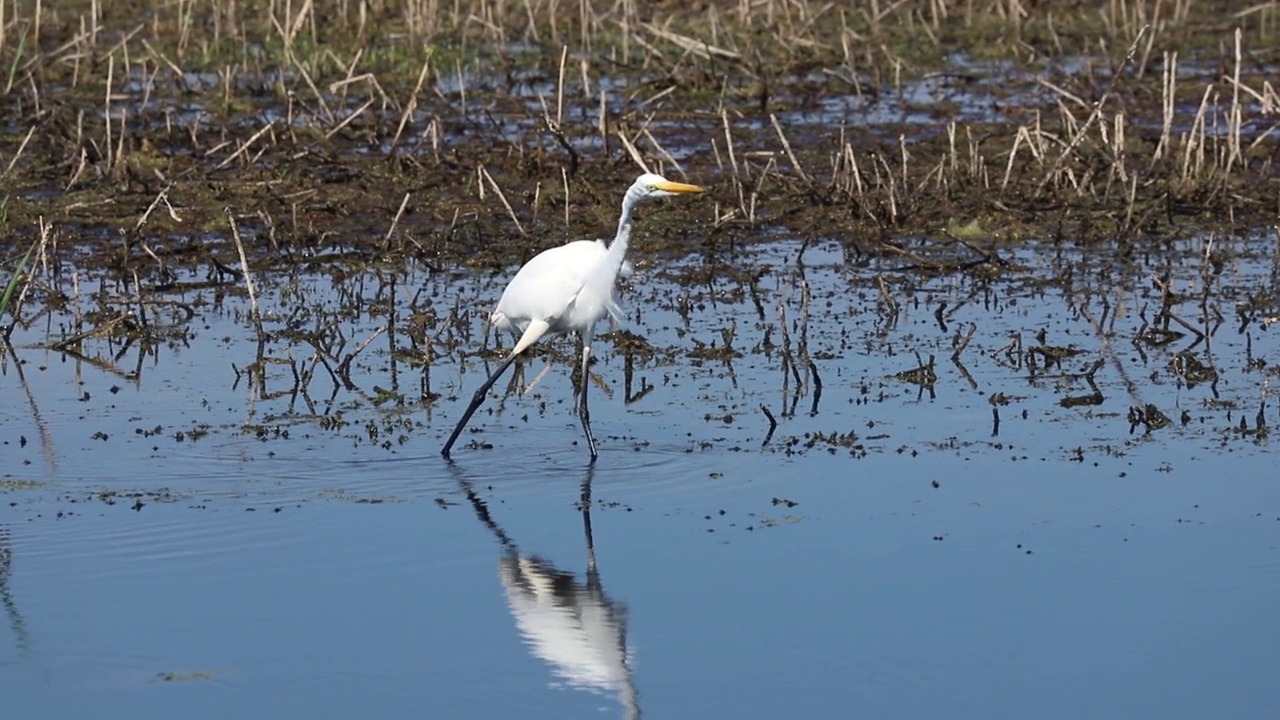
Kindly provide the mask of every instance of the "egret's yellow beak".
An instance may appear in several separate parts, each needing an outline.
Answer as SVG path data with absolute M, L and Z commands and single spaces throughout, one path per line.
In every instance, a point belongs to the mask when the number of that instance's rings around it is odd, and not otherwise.
M 704 188 L 694 185 L 670 181 L 662 181 L 654 184 L 654 188 L 664 191 L 674 193 L 694 193 L 703 192 Z

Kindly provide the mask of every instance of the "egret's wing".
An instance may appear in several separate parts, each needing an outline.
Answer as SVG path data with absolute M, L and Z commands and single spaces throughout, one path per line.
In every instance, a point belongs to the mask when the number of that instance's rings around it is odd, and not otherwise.
M 576 241 L 540 252 L 520 269 L 507 287 L 495 311 L 511 321 L 520 322 L 535 318 L 547 319 L 553 325 L 574 307 L 594 272 L 598 270 L 606 250 L 602 243 L 594 241 Z

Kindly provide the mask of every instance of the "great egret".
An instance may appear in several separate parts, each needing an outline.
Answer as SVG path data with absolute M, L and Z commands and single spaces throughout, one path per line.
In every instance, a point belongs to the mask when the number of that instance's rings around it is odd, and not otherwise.
M 621 320 L 621 313 L 614 299 L 615 281 L 623 267 L 632 224 L 632 211 L 637 203 L 653 198 L 704 191 L 698 186 L 670 181 L 656 174 L 647 173 L 640 176 L 625 194 L 616 236 L 609 246 L 601 240 L 575 241 L 540 252 L 521 268 L 507 286 L 490 318 L 494 326 L 518 338 L 514 347 L 494 373 L 480 386 L 440 453 L 446 458 L 465 425 L 484 400 L 490 388 L 520 354 L 548 333 L 576 332 L 582 339 L 582 370 L 577 406 L 592 461 L 598 456 L 591 429 L 587 402 L 588 366 L 594 325 L 606 316 Z

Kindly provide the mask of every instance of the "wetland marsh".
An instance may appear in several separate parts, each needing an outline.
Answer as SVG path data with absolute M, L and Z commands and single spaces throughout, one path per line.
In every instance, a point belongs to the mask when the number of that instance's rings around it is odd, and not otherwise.
M 6 5 L 0 63 L 8 69 L 1 151 L 0 282 L 11 282 L 0 323 L 0 706 L 8 718 L 431 715 L 451 717 L 1010 717 L 1266 717 L 1276 704 L 1280 518 L 1274 438 L 1280 309 L 1279 4 L 1172 2 L 1036 4 L 935 0 L 849 8 L 807 2 L 659 3 L 313 2 Z M 643 167 L 709 188 L 704 196 L 640 208 L 619 296 L 625 321 L 598 329 L 590 380 L 598 462 L 589 465 L 573 405 L 574 339 L 540 343 L 495 389 L 445 462 L 438 452 L 463 407 L 511 342 L 488 329 L 487 314 L 519 265 L 545 246 L 612 234 L 621 193 Z

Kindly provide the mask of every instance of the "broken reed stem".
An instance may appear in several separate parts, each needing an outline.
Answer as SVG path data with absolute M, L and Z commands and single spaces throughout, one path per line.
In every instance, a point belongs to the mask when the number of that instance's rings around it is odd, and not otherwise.
M 432 48 L 428 48 L 427 57 L 424 61 L 414 88 L 402 113 L 395 133 L 388 149 L 388 156 L 393 155 L 406 125 L 413 113 L 417 109 L 418 97 L 429 73 Z
M 483 165 L 479 165 L 478 170 L 483 180 L 487 181 L 492 189 L 501 201 L 516 227 L 518 232 L 523 236 L 527 234 L 512 207 L 501 190 Z
M 565 135 L 559 120 L 553 120 L 544 97 L 539 93 L 539 101 L 542 106 L 545 124 L 548 130 L 556 140 L 568 153 L 570 157 L 569 173 L 576 175 L 581 160 L 576 150 Z M 558 113 L 562 112 L 562 99 L 557 98 Z
M 397 226 L 407 207 L 407 205 L 410 199 L 411 193 L 406 192 L 397 212 L 385 236 L 384 241 L 389 242 Z
M 1234 34 L 1234 73 L 1231 79 L 1233 87 L 1232 104 L 1229 112 L 1228 123 L 1228 157 L 1223 172 L 1227 176 L 1237 162 L 1243 162 L 1240 133 L 1243 120 L 1240 102 L 1240 77 L 1242 60 L 1241 39 L 1241 29 L 1237 27 Z
M 806 182 L 810 182 L 810 178 L 807 176 L 793 152 L 791 146 L 782 129 L 775 115 L 771 113 L 770 118 L 772 124 L 797 175 Z
M 676 160 L 657 140 L 650 132 L 647 127 L 642 132 L 643 136 L 648 139 L 655 149 L 666 161 L 670 163 L 681 176 L 687 176 L 683 168 Z
M 1171 144 L 1172 127 L 1175 114 L 1175 93 L 1176 85 L 1177 51 L 1164 53 L 1162 84 L 1162 126 L 1161 135 L 1151 161 L 1152 167 L 1167 152 Z
M 12 171 L 15 165 L 22 156 L 24 151 L 37 128 L 34 124 L 29 130 L 8 164 L 3 174 L 0 174 L 0 179 L 7 178 Z
M 739 174 L 739 168 L 734 150 L 734 146 L 730 130 L 730 127 L 726 111 L 721 109 L 721 117 L 726 146 L 731 168 L 736 179 Z
M 351 113 L 339 123 L 326 133 L 325 138 L 329 139 L 348 125 L 361 115 L 376 102 L 377 98 L 371 98 L 357 109 Z
M 105 166 L 109 171 L 113 165 L 112 157 L 113 149 L 112 137 L 111 132 L 112 128 L 111 115 L 111 93 L 113 85 L 114 67 L 114 52 L 108 56 L 108 68 L 104 102 L 105 136 L 105 145 L 106 151 Z
M 458 84 L 461 108 L 461 114 L 464 119 L 468 116 L 466 90 L 465 79 L 461 67 L 461 60 L 455 60 L 455 71 Z
M 628 138 L 621 131 L 617 131 L 617 135 L 623 144 L 629 155 L 636 164 L 641 168 L 643 172 L 651 172 L 644 160 L 642 156 Z
M 562 127 L 563 117 L 563 105 L 565 74 L 565 68 L 567 57 L 567 45 L 562 45 L 562 51 L 559 64 L 559 70 L 557 90 L 557 101 L 556 124 L 557 128 Z
M 569 210 L 570 206 L 570 195 L 568 177 L 568 173 L 566 169 L 562 167 L 561 170 L 565 199 L 564 208 L 565 213 L 564 215 L 565 225 L 566 229 L 570 227 L 570 214 Z
M 256 298 L 256 292 L 243 244 L 234 215 L 230 207 L 225 207 L 224 211 L 228 219 L 232 231 L 234 242 L 239 256 L 247 290 L 251 303 L 251 310 L 254 322 L 260 332 L 262 327 L 258 304 Z
M 170 217 L 176 222 L 181 222 L 181 218 L 176 213 L 168 201 L 167 195 L 173 186 L 171 182 L 159 192 L 142 215 L 135 224 L 134 232 L 137 233 L 143 228 L 156 208 L 163 202 L 167 207 Z
M 256 141 L 269 131 L 273 129 L 275 125 L 275 120 L 273 119 L 251 137 L 244 143 L 231 155 L 218 164 L 214 169 L 221 169 L 229 164 L 245 153 Z

